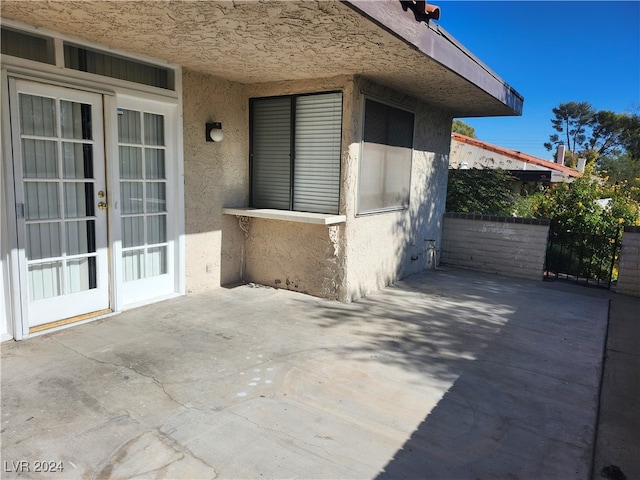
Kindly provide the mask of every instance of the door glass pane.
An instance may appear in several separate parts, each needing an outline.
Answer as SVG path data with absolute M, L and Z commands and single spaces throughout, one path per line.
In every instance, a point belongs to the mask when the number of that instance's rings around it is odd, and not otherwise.
M 123 277 L 125 282 L 136 280 L 143 278 L 144 273 L 143 271 L 144 251 L 142 250 L 123 252 Z
M 145 126 L 144 124 L 145 132 L 145 145 L 164 145 L 164 117 L 161 115 L 146 113 L 144 115 Z
M 136 147 L 131 147 L 119 146 L 120 179 L 143 179 L 142 164 L 142 148 Z
M 29 266 L 28 270 L 29 274 L 29 288 L 30 300 L 35 301 L 57 296 L 62 294 L 62 262 L 58 261 Z
M 91 110 L 91 105 L 77 103 L 64 100 L 60 100 L 60 107 L 61 137 L 69 139 L 92 140 Z
M 62 142 L 63 166 L 63 174 L 64 178 L 72 179 L 93 178 L 93 145 L 89 144 Z
M 24 94 L 20 94 L 20 112 L 21 134 L 38 136 L 53 137 L 57 137 L 56 110 L 56 104 L 55 99 Z
M 66 222 L 66 251 L 68 255 L 74 255 L 92 253 L 96 252 L 95 237 L 95 220 L 89 220 L 87 221 L 78 221 Z
M 155 149 L 147 148 L 145 151 L 145 175 L 147 179 L 165 179 L 165 151 L 162 149 Z
M 98 95 L 94 104 L 33 95 L 19 94 L 18 98 L 20 139 L 22 150 L 21 163 L 16 164 L 22 183 L 23 201 L 25 205 L 25 218 L 21 225 L 27 262 L 25 282 L 30 300 L 36 301 L 97 288 L 98 264 L 103 265 L 97 256 L 98 234 L 104 232 L 95 217 L 96 202 L 94 173 L 101 180 L 101 170 L 94 170 L 94 153 L 103 147 L 93 142 L 92 130 L 99 127 L 92 124 L 93 114 L 100 110 Z M 51 87 L 52 95 L 72 95 L 72 92 Z M 100 114 L 93 119 L 98 121 Z
M 27 260 L 37 260 L 41 259 L 61 256 L 60 224 L 56 223 L 51 223 L 33 224 L 27 225 L 27 237 L 26 252 Z
M 147 243 L 152 244 L 163 243 L 167 241 L 166 228 L 166 215 L 154 215 L 147 217 Z
M 90 257 L 88 258 L 75 259 L 67 261 L 67 293 L 75 293 L 85 291 L 96 288 L 97 284 L 96 279 L 96 261 L 95 257 Z
M 140 112 L 122 109 L 118 109 L 118 141 L 122 143 L 126 143 L 141 144 L 141 119 Z
M 147 213 L 166 212 L 166 184 L 163 182 L 147 182 L 146 195 L 146 201 Z
M 119 144 L 119 158 L 122 224 L 121 232 L 122 246 L 126 250 L 122 255 L 124 281 L 133 281 L 167 273 L 168 246 L 157 246 L 168 243 L 168 220 L 167 209 L 167 153 L 165 147 L 167 140 L 165 130 L 165 116 L 153 113 L 135 111 L 118 108 Z
M 121 206 L 123 214 L 130 214 L 143 213 L 143 182 L 121 182 Z
M 156 247 L 154 248 L 149 248 L 147 256 L 148 265 L 147 268 L 147 277 L 151 277 L 161 275 L 167 273 L 167 262 L 166 247 Z
M 65 208 L 65 218 L 74 218 L 91 216 L 95 215 L 95 211 L 93 199 L 94 197 L 94 183 L 75 183 L 64 182 Z
M 26 211 L 25 216 L 27 220 L 43 220 L 60 218 L 59 191 L 57 182 L 25 182 L 24 189 L 25 189 Z
M 144 245 L 144 217 L 140 216 L 136 217 L 126 217 L 122 218 L 122 238 L 123 248 L 126 248 Z
M 22 139 L 23 171 L 24 178 L 58 178 L 57 142 L 52 141 L 29 139 Z

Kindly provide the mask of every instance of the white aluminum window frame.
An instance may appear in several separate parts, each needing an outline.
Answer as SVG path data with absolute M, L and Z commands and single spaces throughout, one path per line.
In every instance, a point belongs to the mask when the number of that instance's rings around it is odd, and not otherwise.
M 382 214 L 392 212 L 403 211 L 408 209 L 411 201 L 411 193 L 413 166 L 414 150 L 416 131 L 416 111 L 373 95 L 363 95 L 360 110 L 361 126 L 359 156 L 358 177 L 356 199 L 356 217 L 361 217 Z M 364 158 L 365 156 L 365 140 L 364 142 L 366 101 L 371 100 L 375 102 L 413 114 L 414 118 L 412 135 L 413 139 L 411 151 L 411 156 L 409 164 L 409 195 L 407 205 L 392 206 L 366 210 L 362 210 L 361 199 L 361 181 L 365 164 Z
M 342 143 L 344 119 L 344 93 L 340 90 L 317 92 L 269 97 L 250 98 L 250 203 L 253 208 L 267 208 L 277 210 L 296 212 L 305 212 L 329 215 L 337 215 L 340 211 L 342 191 L 341 185 L 342 175 Z M 339 123 L 339 132 L 334 137 L 338 138 L 337 156 L 336 160 L 337 166 L 337 174 L 333 174 L 334 178 L 330 186 L 336 189 L 335 196 L 335 207 L 331 211 L 314 208 L 296 208 L 296 182 L 300 180 L 300 176 L 296 172 L 296 164 L 304 165 L 303 161 L 296 158 L 296 151 L 310 150 L 307 145 L 303 150 L 297 146 L 296 136 L 300 126 L 297 122 L 296 113 L 298 113 L 297 100 L 301 98 L 310 98 L 325 95 L 339 95 L 340 105 L 339 112 L 340 116 Z M 289 149 L 289 165 L 288 208 L 268 207 L 257 205 L 254 196 L 255 187 L 254 180 L 254 160 L 254 104 L 259 101 L 276 100 L 280 99 L 289 101 L 290 115 L 288 122 L 290 136 Z M 298 187 L 298 192 L 305 191 L 302 187 Z M 325 205 L 321 203 L 317 205 Z
M 112 48 L 72 36 L 62 34 L 48 29 L 31 26 L 17 21 L 2 19 L 0 23 L 5 27 L 41 37 L 50 38 L 53 42 L 55 64 L 50 64 L 2 54 L 2 69 L 10 69 L 11 73 L 22 74 L 21 78 L 29 79 L 29 75 L 34 75 L 31 80 L 44 79 L 54 85 L 78 88 L 105 94 L 113 94 L 114 90 L 124 92 L 134 92 L 149 98 L 165 97 L 175 99 L 181 103 L 182 93 L 182 72 L 180 66 L 134 53 Z M 69 43 L 82 47 L 129 59 L 161 68 L 169 69 L 174 71 L 174 89 L 167 89 L 81 71 L 65 67 L 64 50 L 64 43 Z

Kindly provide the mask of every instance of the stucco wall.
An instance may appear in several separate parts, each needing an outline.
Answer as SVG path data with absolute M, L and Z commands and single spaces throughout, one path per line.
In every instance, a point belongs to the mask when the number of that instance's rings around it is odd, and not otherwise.
M 246 261 L 245 280 L 277 288 L 281 288 L 336 300 L 343 295 L 343 269 L 340 243 L 338 242 L 340 226 L 329 226 L 274 220 L 251 218 L 248 225 L 248 233 L 246 241 Z
M 355 300 L 407 275 L 424 270 L 430 262 L 433 248 L 439 249 L 446 188 L 451 118 L 449 114 L 420 103 L 405 95 L 352 76 L 244 86 L 187 71 L 184 75 L 184 123 L 186 222 L 186 284 L 189 292 L 211 289 L 223 284 L 243 280 L 345 301 Z M 251 218 L 248 222 L 248 235 L 244 233 L 236 217 L 222 214 L 221 207 L 248 206 L 248 98 L 336 90 L 343 91 L 343 128 L 340 214 L 347 216 L 347 222 L 336 227 Z M 358 174 L 362 125 L 362 106 L 366 94 L 415 110 L 416 115 L 410 205 L 406 210 L 357 217 Z M 204 125 L 207 121 L 222 121 L 226 139 L 219 143 L 204 142 Z
M 321 297 L 341 300 L 345 298 L 344 233 L 344 224 L 331 227 L 294 222 L 251 218 L 245 243 L 244 279 L 251 282 L 298 291 Z M 348 126 L 351 115 L 351 101 L 354 84 L 352 77 L 343 77 L 253 85 L 247 85 L 244 91 L 247 105 L 249 98 L 331 91 L 343 91 L 343 125 Z M 343 126 L 342 159 L 341 182 L 344 186 L 345 164 L 344 160 L 348 144 L 345 136 L 350 130 Z M 341 196 L 345 196 L 345 191 L 342 187 Z M 341 200 L 340 214 L 344 208 Z
M 345 181 L 344 210 L 347 216 L 346 231 L 347 300 L 354 300 L 408 275 L 424 270 L 430 262 L 430 248 L 434 243 L 437 251 L 440 246 L 442 221 L 445 206 L 451 127 L 451 117 L 446 113 L 401 94 L 360 79 L 354 93 L 348 164 Z M 357 216 L 358 168 L 360 156 L 362 124 L 362 105 L 366 94 L 415 110 L 415 125 L 414 148 L 411 177 L 410 206 L 405 210 Z
M 542 280 L 549 227 L 548 219 L 528 219 L 469 214 L 447 213 L 444 219 L 441 260 L 442 264 L 509 276 Z
M 248 171 L 248 103 L 243 93 L 243 85 L 185 70 L 183 77 L 185 217 L 186 287 L 188 293 L 213 289 L 222 285 L 239 281 L 242 276 L 243 232 L 238 228 L 236 218 L 221 214 L 223 206 L 244 206 L 247 197 Z M 207 121 L 222 122 L 225 137 L 221 143 L 205 142 L 205 125 Z
M 620 257 L 618 279 L 615 292 L 635 296 L 640 296 L 640 227 L 626 227 L 622 237 L 622 243 Z

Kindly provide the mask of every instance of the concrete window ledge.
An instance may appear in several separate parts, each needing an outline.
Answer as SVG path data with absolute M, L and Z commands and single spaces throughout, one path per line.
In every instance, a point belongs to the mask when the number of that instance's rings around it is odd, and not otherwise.
M 315 213 L 292 211 L 272 209 L 242 208 L 223 208 L 223 213 L 229 215 L 277 220 L 312 224 L 327 225 L 327 226 L 346 222 L 346 215 L 341 215 L 323 214 Z

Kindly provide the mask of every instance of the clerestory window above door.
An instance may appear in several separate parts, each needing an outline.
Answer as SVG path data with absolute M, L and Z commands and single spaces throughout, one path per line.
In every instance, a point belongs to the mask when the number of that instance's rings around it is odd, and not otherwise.
M 337 214 L 339 209 L 342 117 L 342 92 L 252 99 L 250 103 L 250 128 L 251 206 L 255 207 L 318 213 Z

